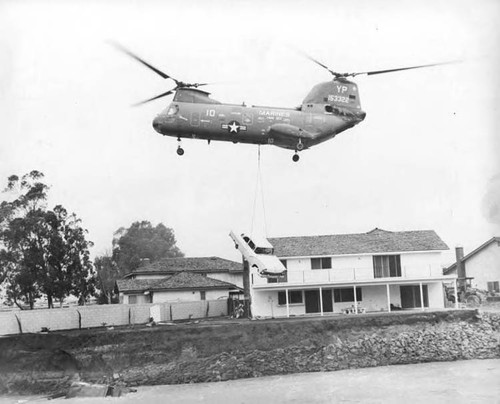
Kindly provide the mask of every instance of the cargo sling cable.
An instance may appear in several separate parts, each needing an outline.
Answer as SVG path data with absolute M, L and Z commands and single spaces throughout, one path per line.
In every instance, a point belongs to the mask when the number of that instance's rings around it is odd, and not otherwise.
M 264 197 L 264 193 L 262 177 L 261 168 L 261 149 L 259 144 L 258 146 L 258 154 L 257 175 L 254 198 L 252 218 L 251 226 L 251 230 L 250 234 L 253 235 L 254 224 L 256 213 L 257 202 L 259 191 L 260 187 L 260 193 L 262 206 L 264 225 L 264 234 L 267 239 L 267 224 L 265 206 Z

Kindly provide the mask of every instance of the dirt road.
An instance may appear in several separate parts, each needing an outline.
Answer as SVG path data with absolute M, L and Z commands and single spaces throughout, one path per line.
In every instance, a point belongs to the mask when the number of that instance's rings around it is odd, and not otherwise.
M 500 403 L 500 359 L 493 359 L 391 366 L 348 370 L 332 372 L 298 374 L 247 379 L 215 383 L 139 387 L 138 392 L 119 398 L 102 398 L 55 399 L 51 403 L 78 404 L 98 404 L 103 403 L 130 404 L 139 402 L 146 403 L 248 403 L 391 403 L 473 403 Z M 8 397 L 0 400 L 1 403 L 37 403 L 48 401 L 34 397 Z

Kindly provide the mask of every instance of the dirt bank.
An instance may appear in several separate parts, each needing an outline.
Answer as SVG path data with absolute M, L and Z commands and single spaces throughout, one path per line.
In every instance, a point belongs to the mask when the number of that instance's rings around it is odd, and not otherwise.
M 388 315 L 365 315 L 344 317 L 297 319 L 286 321 L 222 321 L 218 323 L 160 326 L 152 328 L 127 328 L 111 330 L 104 329 L 15 336 L 0 339 L 0 394 L 53 392 L 65 388 L 72 379 L 79 378 L 88 381 L 133 385 L 168 384 L 225 380 L 246 377 L 376 366 L 389 364 L 499 357 L 500 316 L 496 314 L 478 314 L 473 311 L 445 311 L 430 313 L 392 313 Z

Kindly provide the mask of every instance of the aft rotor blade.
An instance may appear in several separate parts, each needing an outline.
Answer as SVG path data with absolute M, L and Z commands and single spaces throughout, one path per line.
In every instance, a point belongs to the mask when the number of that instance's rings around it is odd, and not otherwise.
M 171 79 L 176 82 L 178 81 L 167 74 L 156 68 L 144 60 L 127 49 L 121 45 L 117 43 L 113 42 L 111 42 L 112 45 L 119 50 L 136 60 L 156 73 L 165 79 Z
M 335 72 L 330 69 L 325 65 L 320 62 L 307 54 L 308 53 L 302 52 L 300 52 L 303 56 L 307 58 L 313 62 L 317 64 L 328 71 L 332 74 L 336 76 L 338 73 Z
M 422 68 L 436 66 L 456 63 L 459 61 L 452 61 L 448 62 L 438 63 L 422 65 L 407 67 L 398 68 L 374 71 L 360 72 L 350 74 L 350 75 L 355 76 L 364 74 L 368 75 L 372 75 L 388 73 L 406 70 Z
M 167 96 L 173 93 L 176 89 L 173 89 L 166 92 L 156 96 L 140 102 L 133 104 L 133 106 L 137 106 L 142 105 L 151 101 Z

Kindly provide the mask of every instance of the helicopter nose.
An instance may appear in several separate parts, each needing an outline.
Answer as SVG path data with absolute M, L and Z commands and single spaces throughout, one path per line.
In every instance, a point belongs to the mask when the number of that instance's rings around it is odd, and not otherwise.
M 162 116 L 161 115 L 157 115 L 159 116 L 155 117 L 152 123 L 152 125 L 155 131 L 156 131 L 159 133 L 161 133 L 161 126 L 163 122 Z

